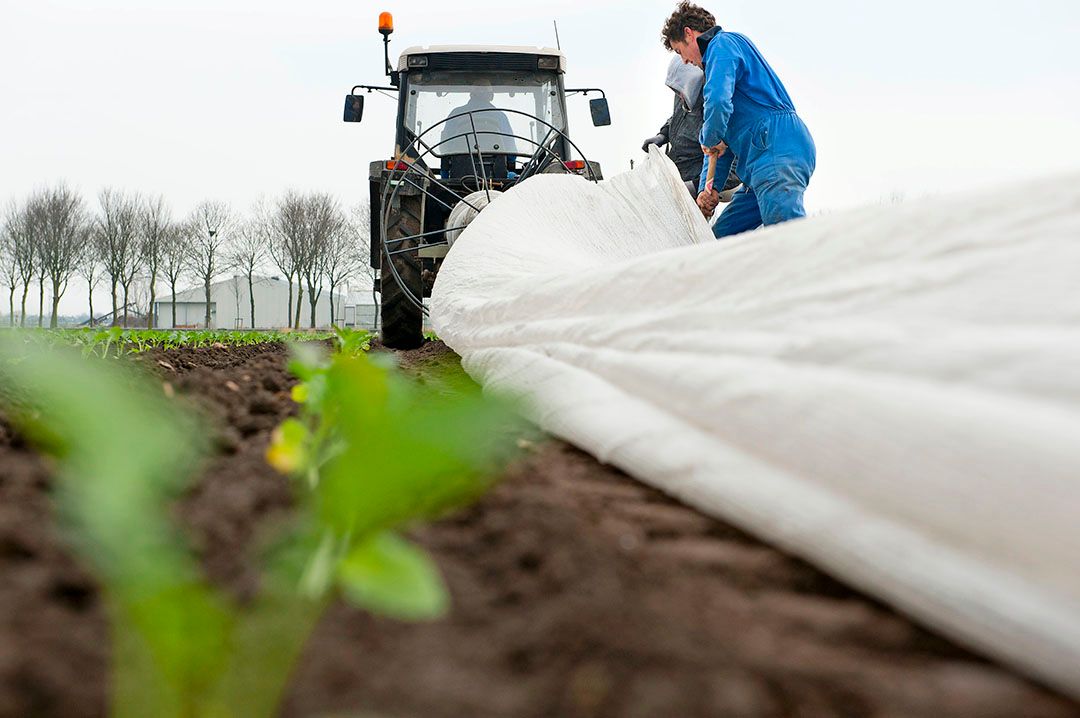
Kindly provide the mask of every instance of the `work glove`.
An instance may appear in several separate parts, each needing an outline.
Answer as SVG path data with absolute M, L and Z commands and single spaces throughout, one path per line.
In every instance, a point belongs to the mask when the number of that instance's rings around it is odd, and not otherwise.
M 668 143 L 668 138 L 662 134 L 658 134 L 646 140 L 642 146 L 642 151 L 648 153 L 650 145 L 662 146 Z

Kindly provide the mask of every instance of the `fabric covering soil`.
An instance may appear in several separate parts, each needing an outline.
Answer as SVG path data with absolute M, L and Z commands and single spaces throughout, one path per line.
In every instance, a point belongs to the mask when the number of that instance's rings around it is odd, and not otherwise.
M 406 624 L 376 618 L 341 604 L 332 607 L 316 630 L 295 673 L 283 716 L 538 716 L 1079 716 L 1080 707 L 959 648 L 803 563 L 665 497 L 563 443 L 526 438 L 522 457 L 494 490 L 474 506 L 411 532 L 442 567 L 454 601 L 450 616 L 434 623 Z M 71 553 L 51 518 L 49 464 L 0 420 L 0 716 L 106 716 L 108 636 L 99 587 Z M 258 577 L 250 551 L 260 525 L 290 510 L 290 483 L 269 469 L 262 458 L 273 427 L 293 412 L 284 345 L 163 351 L 141 357 L 182 400 L 194 402 L 206 412 L 218 451 L 177 509 L 212 580 L 241 598 L 256 589 Z M 455 361 L 440 342 L 398 356 L 404 368 L 422 381 L 430 368 Z

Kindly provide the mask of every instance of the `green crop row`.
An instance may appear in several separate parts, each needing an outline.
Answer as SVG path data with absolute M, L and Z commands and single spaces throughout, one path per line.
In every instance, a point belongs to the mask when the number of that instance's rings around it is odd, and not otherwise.
M 221 330 L 171 330 L 125 329 L 121 327 L 105 328 L 25 330 L 17 332 L 24 340 L 49 345 L 70 345 L 80 348 L 85 356 L 98 356 L 103 357 L 137 353 L 158 349 L 196 348 L 217 346 L 222 347 L 244 346 L 276 342 L 298 342 L 319 341 L 335 337 L 335 332 L 328 331 L 314 332 L 301 332 Z M 339 330 L 346 333 L 354 330 Z
M 292 392 L 302 411 L 278 428 L 266 459 L 293 480 L 296 512 L 270 532 L 258 553 L 262 578 L 257 595 L 241 601 L 205 580 L 195 554 L 169 508 L 187 489 L 210 444 L 198 420 L 169 397 L 133 363 L 88 361 L 69 347 L 0 338 L 0 404 L 6 417 L 43 452 L 57 457 L 54 498 L 64 533 L 101 582 L 113 632 L 110 712 L 115 717 L 218 718 L 275 716 L 294 663 L 323 611 L 337 598 L 378 613 L 410 621 L 438 617 L 448 608 L 448 594 L 430 557 L 400 534 L 410 523 L 435 517 L 482 494 L 514 451 L 513 407 L 483 396 L 475 387 L 449 378 L 441 384 L 411 382 L 394 369 L 391 355 L 368 356 L 369 335 L 339 330 L 334 354 L 318 344 L 295 344 L 291 369 L 302 381 Z

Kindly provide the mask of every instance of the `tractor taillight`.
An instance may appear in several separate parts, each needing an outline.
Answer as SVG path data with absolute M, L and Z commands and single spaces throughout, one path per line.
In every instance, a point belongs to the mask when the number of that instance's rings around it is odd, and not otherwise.
M 403 171 L 407 170 L 409 166 L 406 162 L 398 160 L 390 160 L 385 163 L 386 170 L 393 171 Z
M 582 160 L 575 160 L 571 161 L 567 161 L 563 163 L 564 167 L 568 170 L 575 171 L 583 171 L 586 167 L 586 163 Z

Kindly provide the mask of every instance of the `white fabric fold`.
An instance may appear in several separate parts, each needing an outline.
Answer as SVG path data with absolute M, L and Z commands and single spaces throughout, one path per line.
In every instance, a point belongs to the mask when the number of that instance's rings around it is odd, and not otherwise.
M 655 149 L 639 168 L 598 185 L 570 176 L 537 176 L 493 201 L 459 237 L 441 268 L 432 297 L 434 329 L 462 358 L 465 369 L 486 387 L 519 395 L 541 427 L 706 512 L 726 519 L 899 608 L 952 637 L 1080 697 L 1080 175 L 1055 179 L 1019 199 L 1013 189 L 831 214 L 716 242 L 668 159 Z

